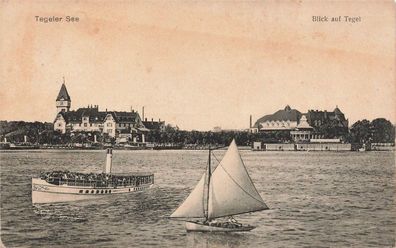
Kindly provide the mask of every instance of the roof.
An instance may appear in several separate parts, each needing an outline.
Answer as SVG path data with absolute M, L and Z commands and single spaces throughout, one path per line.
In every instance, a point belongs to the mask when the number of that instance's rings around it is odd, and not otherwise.
M 79 123 L 82 121 L 82 117 L 89 117 L 89 123 L 103 123 L 107 115 L 111 114 L 117 123 L 134 123 L 138 122 L 139 118 L 139 114 L 136 112 L 129 112 L 107 111 L 99 111 L 97 107 L 93 108 L 80 108 L 74 111 L 60 112 L 60 113 L 68 124 L 70 122 Z
M 154 121 L 143 121 L 143 125 L 148 129 L 153 130 L 160 130 L 161 128 L 165 123 L 166 122 Z
M 109 112 L 118 123 L 124 123 L 137 122 L 140 117 L 137 112 L 132 111 L 134 112 L 116 111 L 113 111 Z
M 309 124 L 307 121 L 306 115 L 302 115 L 301 120 L 300 118 L 300 122 L 297 126 L 297 129 L 313 129 Z
M 342 115 L 343 114 L 339 108 L 338 107 L 337 105 L 333 112 L 337 115 Z
M 300 119 L 301 115 L 301 114 L 298 110 L 294 109 L 291 109 L 289 105 L 288 105 L 283 109 L 279 110 L 273 114 L 267 115 L 264 116 L 258 119 L 255 124 L 254 127 L 258 127 L 259 124 L 263 122 L 270 121 L 288 121 L 286 120 L 293 121 L 297 121 Z
M 60 101 L 62 100 L 67 101 L 71 101 L 71 99 L 67 91 L 65 84 L 63 83 L 56 99 L 56 101 Z
M 317 119 L 326 119 L 333 120 L 346 121 L 345 115 L 342 112 L 337 106 L 334 110 L 333 112 L 322 111 L 314 110 L 309 110 L 307 114 L 307 117 L 309 124 L 310 122 L 312 126 L 312 122 Z

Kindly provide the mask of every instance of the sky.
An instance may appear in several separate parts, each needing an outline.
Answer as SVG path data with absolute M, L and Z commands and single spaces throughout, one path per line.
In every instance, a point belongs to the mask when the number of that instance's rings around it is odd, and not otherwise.
M 72 101 L 72 110 L 92 104 L 104 110 L 128 111 L 132 108 L 140 112 L 145 106 L 145 117 L 164 120 L 185 130 L 210 130 L 217 125 L 225 129 L 240 129 L 249 127 L 249 116 L 253 115 L 253 121 L 264 115 L 272 113 L 289 105 L 303 113 L 311 109 L 332 111 L 338 105 L 352 124 L 357 120 L 384 117 L 396 123 L 395 36 L 395 5 L 392 1 L 273 1 L 31 1 L 0 1 L 0 24 L 0 120 L 53 121 L 56 113 L 55 100 L 64 78 Z M 340 22 L 312 22 L 312 16 L 342 17 Z M 56 16 L 64 18 L 61 22 L 42 23 L 36 20 L 35 16 L 47 17 Z M 345 22 L 344 16 L 361 17 L 359 22 Z M 70 23 L 65 21 L 66 16 L 79 17 L 79 22 Z

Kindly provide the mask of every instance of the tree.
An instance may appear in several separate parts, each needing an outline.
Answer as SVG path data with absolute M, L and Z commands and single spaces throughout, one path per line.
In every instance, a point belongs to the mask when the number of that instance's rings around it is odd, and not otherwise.
M 369 141 L 371 137 L 371 136 L 370 126 L 371 128 L 370 121 L 369 121 L 365 119 L 360 121 L 358 121 L 353 124 L 350 131 L 350 142 L 353 143 L 358 143 L 362 144 L 367 142 Z
M 390 121 L 387 120 L 383 118 L 376 118 L 378 119 L 374 119 L 371 123 L 371 126 L 372 142 L 377 143 L 390 143 L 394 142 L 395 138 L 395 128 Z

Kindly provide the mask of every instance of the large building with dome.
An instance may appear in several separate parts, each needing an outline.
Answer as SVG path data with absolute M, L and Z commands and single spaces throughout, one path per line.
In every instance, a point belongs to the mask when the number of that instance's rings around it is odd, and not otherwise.
M 346 119 L 344 113 L 337 107 L 332 111 L 307 110 L 309 111 L 305 113 L 301 113 L 298 109 L 293 109 L 288 105 L 283 109 L 281 109 L 272 114 L 265 115 L 257 120 L 250 128 L 251 132 L 257 133 L 258 132 L 272 133 L 277 132 L 287 132 L 294 141 L 309 141 L 310 139 L 337 138 L 343 138 L 348 132 L 348 119 Z

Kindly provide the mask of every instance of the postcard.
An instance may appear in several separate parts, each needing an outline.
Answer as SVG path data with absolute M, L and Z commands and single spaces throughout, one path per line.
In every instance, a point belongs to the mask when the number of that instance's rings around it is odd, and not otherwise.
M 395 175 L 396 75 L 395 70 L 396 13 L 394 1 L 310 1 L 306 0 L 268 1 L 145 1 L 137 0 L 95 1 L 37 0 L 33 1 L 1 0 L 0 23 L 0 95 L 1 247 L 391 247 L 395 246 L 396 225 L 394 199 L 396 194 Z

